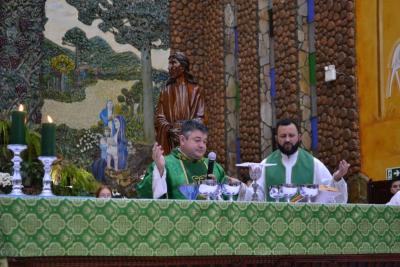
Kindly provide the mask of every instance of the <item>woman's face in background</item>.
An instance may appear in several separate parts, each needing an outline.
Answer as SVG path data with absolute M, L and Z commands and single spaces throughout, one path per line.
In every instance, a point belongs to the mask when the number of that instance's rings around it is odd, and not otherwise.
M 107 102 L 107 107 L 108 109 L 112 109 L 113 105 L 112 101 L 110 100 L 108 101 Z
M 98 198 L 111 198 L 112 196 L 112 191 L 111 193 L 110 189 L 106 188 L 103 188 L 99 193 Z
M 114 125 L 115 129 L 119 129 L 120 127 L 120 122 L 118 118 L 115 118 L 114 121 Z

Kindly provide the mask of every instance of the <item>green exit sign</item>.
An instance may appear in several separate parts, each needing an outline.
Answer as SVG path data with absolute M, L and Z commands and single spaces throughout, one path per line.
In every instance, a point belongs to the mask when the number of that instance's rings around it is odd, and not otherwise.
M 400 177 L 400 167 L 395 167 L 391 168 L 387 168 L 386 171 L 386 176 L 387 180 L 399 179 Z

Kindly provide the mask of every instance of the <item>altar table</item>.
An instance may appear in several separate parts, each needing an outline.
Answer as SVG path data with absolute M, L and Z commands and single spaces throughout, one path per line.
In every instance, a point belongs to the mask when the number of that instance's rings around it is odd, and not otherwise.
M 396 255 L 400 252 L 400 207 L 380 205 L 354 204 L 298 204 L 255 202 L 201 201 L 171 200 L 107 199 L 14 197 L 0 197 L 0 258 L 62 256 L 125 256 L 136 257 L 159 256 L 163 257 L 180 256 L 227 256 L 231 255 L 264 256 L 297 255 L 308 256 L 373 254 Z

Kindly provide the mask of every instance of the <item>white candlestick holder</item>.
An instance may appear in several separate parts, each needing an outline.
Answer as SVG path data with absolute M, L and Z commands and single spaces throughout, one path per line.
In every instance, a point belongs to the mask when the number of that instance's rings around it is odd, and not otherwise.
M 52 164 L 57 158 L 53 156 L 40 156 L 39 159 L 43 164 L 44 166 L 43 186 L 42 192 L 39 196 L 49 197 L 50 196 L 54 196 L 51 189 L 51 181 L 52 181 L 50 173 L 51 171 L 51 166 Z
M 13 152 L 14 155 L 12 159 L 13 165 L 13 169 L 14 171 L 12 179 L 12 187 L 13 187 L 12 191 L 9 195 L 16 195 L 14 196 L 22 195 L 23 193 L 21 189 L 22 189 L 22 180 L 20 171 L 21 167 L 22 158 L 20 156 L 21 152 L 25 150 L 27 147 L 26 145 L 16 144 L 10 144 L 6 147 L 9 149 Z

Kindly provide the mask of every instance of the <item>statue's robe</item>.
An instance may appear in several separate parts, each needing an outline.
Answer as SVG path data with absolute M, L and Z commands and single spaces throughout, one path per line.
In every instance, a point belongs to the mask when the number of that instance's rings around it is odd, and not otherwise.
M 196 84 L 186 82 L 184 83 L 173 83 L 166 86 L 160 93 L 158 104 L 156 109 L 155 120 L 156 139 L 159 145 L 161 145 L 164 151 L 164 155 L 169 154 L 173 148 L 179 145 L 177 137 L 171 133 L 171 129 L 176 128 L 180 130 L 180 127 L 183 121 L 188 120 L 195 119 L 201 122 L 204 120 L 204 101 L 203 90 Z

